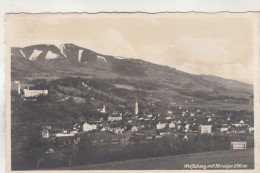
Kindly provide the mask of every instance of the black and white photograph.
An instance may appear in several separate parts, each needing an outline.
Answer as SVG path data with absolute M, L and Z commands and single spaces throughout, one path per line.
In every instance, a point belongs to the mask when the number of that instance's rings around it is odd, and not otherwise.
M 26 13 L 5 15 L 5 37 L 7 58 L 10 62 L 10 114 L 7 115 L 9 122 L 10 161 L 11 171 L 62 170 L 206 170 L 255 170 L 254 102 L 255 46 L 260 37 L 256 33 L 260 29 L 255 27 L 256 15 L 249 13 L 214 13 L 142 13 L 50 13 L 34 14 Z

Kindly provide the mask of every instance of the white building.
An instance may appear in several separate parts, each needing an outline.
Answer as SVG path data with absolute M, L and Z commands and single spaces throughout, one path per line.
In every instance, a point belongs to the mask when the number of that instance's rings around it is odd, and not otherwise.
M 186 124 L 185 126 L 185 130 L 188 131 L 190 126 L 190 124 Z
M 76 130 L 74 130 L 69 133 L 71 134 L 77 134 L 79 132 Z
M 103 107 L 100 111 L 100 113 L 104 113 L 105 115 L 106 111 L 106 107 L 104 105 Z
M 43 126 L 42 134 L 42 138 L 49 138 L 50 136 L 49 130 L 51 130 L 51 126 Z
M 227 124 L 223 124 L 218 126 L 217 126 L 216 130 L 219 132 L 227 132 L 229 129 Z
M 164 129 L 166 127 L 166 123 L 160 123 L 160 122 L 156 125 L 156 129 Z
M 176 124 L 175 126 L 175 123 L 171 122 L 170 124 L 169 122 L 169 128 L 175 128 Z
M 186 134 L 183 138 L 183 141 L 187 141 L 188 140 L 188 136 Z
M 85 123 L 83 125 L 83 131 L 88 132 L 88 131 L 92 131 L 97 129 L 97 126 L 95 124 L 91 124 Z
M 108 121 L 122 121 L 122 114 L 118 115 L 117 114 L 113 114 L 108 117 Z
M 121 128 L 118 128 L 114 129 L 114 132 L 117 134 L 125 132 L 123 131 L 125 130 Z
M 24 97 L 39 97 L 41 95 L 47 95 L 48 94 L 48 90 L 35 90 L 23 89 L 24 93 Z
M 107 128 L 105 127 L 104 127 L 99 131 L 105 132 L 103 131 L 107 131 Z
M 232 126 L 239 127 L 243 126 L 242 125 L 241 123 L 233 123 Z
M 42 138 L 49 138 L 50 136 L 49 131 L 45 129 L 42 131 Z
M 75 134 L 66 134 L 62 133 L 58 133 L 54 135 L 57 137 L 66 137 L 75 136 Z
M 160 136 L 169 135 L 170 135 L 170 132 L 166 131 L 162 132 L 160 132 Z
M 148 114 L 147 116 L 148 118 L 152 118 L 152 114 Z
M 96 110 L 99 111 L 101 113 L 105 114 L 106 112 L 106 107 L 104 106 L 101 108 Z
M 133 126 L 131 129 L 131 131 L 135 132 L 139 130 L 138 129 L 136 126 Z
M 228 128 L 226 127 L 220 127 L 222 128 L 218 128 L 217 131 L 222 132 L 227 132 L 228 130 Z
M 250 126 L 249 127 L 248 129 L 250 133 L 254 132 L 254 127 Z
M 238 142 L 231 142 L 231 149 L 246 149 L 247 147 L 247 142 L 245 141 L 240 141 Z
M 200 125 L 199 128 L 199 132 L 202 133 L 211 133 L 212 127 L 212 125 Z

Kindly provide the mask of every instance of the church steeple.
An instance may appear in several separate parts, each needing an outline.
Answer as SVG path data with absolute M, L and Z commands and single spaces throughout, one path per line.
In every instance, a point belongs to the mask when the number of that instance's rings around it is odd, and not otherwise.
M 139 112 L 138 107 L 138 103 L 136 98 L 135 107 L 135 115 L 138 115 Z

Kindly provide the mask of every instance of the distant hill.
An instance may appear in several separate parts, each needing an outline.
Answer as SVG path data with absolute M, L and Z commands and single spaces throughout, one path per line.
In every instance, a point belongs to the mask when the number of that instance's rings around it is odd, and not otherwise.
M 196 75 L 183 72 L 169 67 L 156 64 L 137 59 L 126 58 L 104 55 L 82 47 L 72 44 L 64 44 L 58 47 L 54 45 L 40 44 L 42 45 L 35 45 L 22 48 L 15 47 L 11 48 L 11 69 L 12 81 L 17 80 L 24 82 L 35 79 L 45 79 L 49 81 L 55 80 L 66 77 L 79 77 L 85 79 L 94 79 L 107 82 L 118 90 L 129 91 L 128 94 L 133 94 L 138 96 L 139 91 L 145 93 L 144 100 L 150 102 L 161 101 L 179 105 L 201 107 L 214 107 L 223 109 L 242 110 L 253 110 L 253 85 L 209 75 Z M 122 99 L 126 99 L 122 94 Z M 100 90 L 105 94 L 107 92 Z

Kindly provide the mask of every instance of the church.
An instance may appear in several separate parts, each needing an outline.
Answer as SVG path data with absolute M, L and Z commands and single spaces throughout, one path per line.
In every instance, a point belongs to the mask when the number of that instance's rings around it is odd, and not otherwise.
M 138 115 L 139 112 L 138 107 L 138 103 L 136 99 L 135 106 L 135 115 Z

